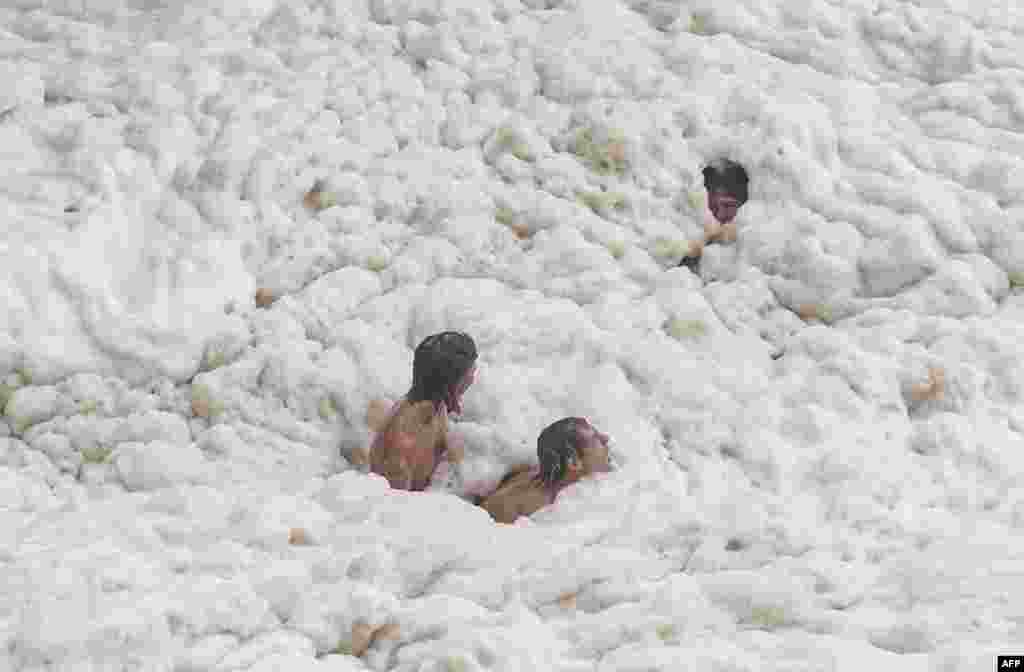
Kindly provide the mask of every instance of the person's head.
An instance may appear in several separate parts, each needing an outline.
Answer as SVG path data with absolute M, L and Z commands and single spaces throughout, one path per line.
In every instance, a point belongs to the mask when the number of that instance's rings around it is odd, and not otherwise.
M 730 222 L 735 218 L 739 208 L 748 200 L 749 190 L 749 180 L 746 170 L 740 165 L 730 160 L 724 160 L 708 166 L 703 169 L 704 182 L 708 195 L 708 206 L 716 220 L 724 224 Z
M 592 426 L 585 418 L 575 417 L 567 417 L 550 424 L 539 434 L 537 442 L 537 451 L 540 468 L 539 478 L 545 485 L 552 486 L 575 481 L 592 474 L 609 470 L 609 458 L 608 437 Z
M 437 406 L 444 403 L 450 412 L 461 412 L 461 396 L 475 380 L 477 353 L 475 342 L 465 332 L 445 331 L 428 337 L 419 344 L 414 353 L 412 386 L 407 396 L 408 400 L 414 402 L 430 400 Z

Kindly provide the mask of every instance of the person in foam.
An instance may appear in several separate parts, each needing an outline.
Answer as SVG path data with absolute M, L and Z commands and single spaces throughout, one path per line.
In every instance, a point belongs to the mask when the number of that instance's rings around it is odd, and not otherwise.
M 685 266 L 695 271 L 705 245 L 716 242 L 735 242 L 737 235 L 735 221 L 739 208 L 749 199 L 749 178 L 745 169 L 738 163 L 728 160 L 723 160 L 705 167 L 703 171 L 704 183 L 707 194 L 707 203 L 712 219 L 706 223 L 704 240 L 691 245 L 691 252 L 680 261 L 679 266 Z
M 735 218 L 740 207 L 748 200 L 749 178 L 744 168 L 736 162 L 725 160 L 719 163 L 707 166 L 703 171 L 705 187 L 708 193 L 708 207 L 715 219 L 722 224 L 731 223 Z
M 386 478 L 392 488 L 422 492 L 430 483 L 433 475 L 443 462 L 459 463 L 462 459 L 462 447 L 449 434 L 449 414 L 460 414 L 462 410 L 462 397 L 475 380 L 477 353 L 475 342 L 466 333 L 447 331 L 428 337 L 417 346 L 414 354 L 412 386 L 405 397 L 384 411 L 382 401 L 371 402 L 367 421 L 375 433 L 371 438 L 369 459 L 371 471 Z
M 592 426 L 586 418 L 568 417 L 552 423 L 541 432 L 537 440 L 538 465 L 520 465 L 507 474 L 493 493 L 479 501 L 480 506 L 486 510 L 496 522 L 510 524 L 522 516 L 528 516 L 540 509 L 553 503 L 560 491 L 579 480 L 610 471 L 609 450 L 609 437 Z

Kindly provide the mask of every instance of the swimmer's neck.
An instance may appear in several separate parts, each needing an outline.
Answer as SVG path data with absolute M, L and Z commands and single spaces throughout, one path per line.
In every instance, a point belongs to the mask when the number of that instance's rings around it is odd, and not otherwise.
M 425 399 L 415 400 L 411 399 L 407 396 L 404 400 L 411 405 L 412 404 L 423 403 L 429 401 L 432 403 L 435 415 L 457 416 L 461 415 L 461 397 L 455 399 L 450 402 L 446 399 L 435 401 Z
M 560 481 L 550 485 L 545 484 L 545 489 L 551 492 L 551 494 L 556 495 L 566 488 L 579 482 L 593 477 L 604 472 L 589 471 L 588 472 L 568 475 Z
M 429 399 L 413 399 L 407 396 L 400 400 L 411 406 L 419 404 L 430 403 L 436 415 L 446 414 L 450 414 L 446 401 L 442 400 L 438 401 L 434 401 Z

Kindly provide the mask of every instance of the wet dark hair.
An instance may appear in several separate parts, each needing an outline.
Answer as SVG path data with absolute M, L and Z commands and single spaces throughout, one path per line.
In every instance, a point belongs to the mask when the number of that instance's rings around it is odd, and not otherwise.
M 740 164 L 727 159 L 723 159 L 710 164 L 703 169 L 704 185 L 709 194 L 714 189 L 724 190 L 738 200 L 740 205 L 744 204 L 748 199 L 749 178 L 747 172 Z
M 407 400 L 414 403 L 419 401 L 430 400 L 437 406 L 443 403 L 447 403 L 454 388 L 475 363 L 478 355 L 474 340 L 464 332 L 446 331 L 426 337 L 417 347 L 414 353 L 412 385 L 407 395 Z
M 579 457 L 580 449 L 580 441 L 579 430 L 589 424 L 584 418 L 574 417 L 566 417 L 552 423 L 541 432 L 537 440 L 537 452 L 540 469 L 538 479 L 547 486 L 554 486 L 560 482 L 566 477 L 569 463 L 574 457 Z

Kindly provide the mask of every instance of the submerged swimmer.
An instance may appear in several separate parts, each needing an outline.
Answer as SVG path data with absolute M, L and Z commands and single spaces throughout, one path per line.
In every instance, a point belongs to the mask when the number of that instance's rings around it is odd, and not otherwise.
M 521 516 L 528 516 L 540 509 L 553 503 L 561 490 L 582 479 L 610 470 L 608 436 L 595 429 L 585 418 L 567 417 L 553 423 L 543 430 L 537 440 L 538 465 L 521 465 L 513 469 L 502 481 L 494 492 L 479 503 L 496 522 L 510 524 Z
M 725 159 L 718 163 L 707 166 L 703 169 L 704 183 L 708 196 L 708 209 L 712 217 L 705 225 L 704 240 L 691 242 L 691 252 L 680 261 L 679 266 L 685 266 L 695 271 L 705 245 L 716 242 L 734 242 L 737 237 L 735 219 L 739 209 L 749 198 L 749 180 L 746 170 L 739 164 Z
M 705 187 L 708 193 L 708 207 L 717 222 L 724 225 L 732 222 L 735 218 L 739 209 L 748 199 L 749 178 L 744 168 L 734 161 L 725 160 L 719 164 L 707 166 L 703 171 Z
M 455 464 L 462 460 L 461 447 L 450 440 L 448 417 L 450 413 L 460 414 L 462 396 L 475 380 L 477 352 L 473 338 L 461 332 L 447 331 L 429 337 L 419 344 L 414 353 L 412 386 L 405 398 L 395 404 L 388 416 L 381 413 L 380 402 L 371 403 L 369 417 L 371 428 L 378 432 L 370 444 L 370 470 L 385 477 L 393 488 L 418 491 L 423 490 L 429 485 L 435 470 L 445 459 Z

